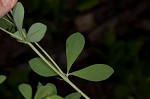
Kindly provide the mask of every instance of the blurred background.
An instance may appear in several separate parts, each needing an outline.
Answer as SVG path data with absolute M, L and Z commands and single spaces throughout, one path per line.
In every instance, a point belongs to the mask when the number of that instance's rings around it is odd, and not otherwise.
M 84 49 L 82 53 L 71 69 L 71 72 L 93 64 L 107 64 L 111 66 L 115 71 L 113 75 L 108 79 L 104 81 L 98 82 L 91 82 L 74 77 L 69 78 L 92 99 L 150 99 L 150 0 L 31 0 L 20 0 L 23 4 L 25 8 L 25 14 L 24 27 L 28 30 L 31 25 L 36 22 L 40 22 L 46 24 L 48 28 L 46 35 L 40 44 L 53 58 L 64 71 L 66 71 L 65 43 L 68 36 L 76 32 L 81 32 L 84 36 L 86 40 L 86 44 Z M 33 88 L 35 93 L 38 82 L 45 84 L 49 82 L 56 85 L 58 90 L 58 94 L 64 97 L 68 94 L 75 91 L 67 84 L 63 81 L 59 80 L 55 77 L 47 78 L 42 77 L 32 71 L 29 66 L 28 63 L 29 60 L 37 56 L 28 46 L 20 43 L 1 31 L 0 32 L 0 74 L 3 74 L 7 76 L 7 80 L 0 86 L 0 99 L 24 99 L 18 91 L 18 85 L 22 83 L 27 83 L 31 84 Z

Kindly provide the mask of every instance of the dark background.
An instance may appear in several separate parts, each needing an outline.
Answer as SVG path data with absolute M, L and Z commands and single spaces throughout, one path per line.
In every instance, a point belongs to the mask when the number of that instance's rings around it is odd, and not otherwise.
M 78 59 L 75 63 L 71 71 L 77 70 L 90 65 L 99 63 L 106 64 L 110 65 L 115 71 L 113 75 L 108 79 L 104 81 L 98 82 L 91 82 L 74 77 L 70 79 L 92 99 L 150 99 L 150 41 L 150 0 L 31 0 L 20 0 L 23 4 L 25 8 L 25 13 L 24 28 L 28 29 L 32 24 L 36 22 L 40 22 L 46 24 L 48 28 L 46 35 L 40 44 L 53 58 L 64 71 L 66 67 L 65 44 L 67 37 L 73 33 L 77 32 L 81 32 L 84 36 L 86 40 L 86 44 L 84 50 Z M 59 80 L 55 77 L 47 78 L 42 77 L 35 73 L 29 68 L 28 61 L 33 58 L 37 56 L 28 46 L 23 44 L 19 43 L 8 35 L 0 30 L 0 74 L 4 74 L 7 76 L 7 80 L 0 86 L 0 99 L 22 99 L 22 97 L 18 91 L 18 85 L 22 83 L 27 83 L 31 84 L 35 92 L 38 82 L 45 84 L 49 82 L 56 85 L 58 90 L 58 94 L 64 97 L 68 94 L 75 91 L 70 86 L 63 81 Z

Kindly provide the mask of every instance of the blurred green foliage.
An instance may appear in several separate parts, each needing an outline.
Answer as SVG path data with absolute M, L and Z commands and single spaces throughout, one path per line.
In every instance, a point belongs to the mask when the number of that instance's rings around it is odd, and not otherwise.
M 21 96 L 18 89 L 18 85 L 22 83 L 29 82 L 29 77 L 30 69 L 28 68 L 24 68 L 20 67 L 22 68 L 14 68 L 8 75 L 7 73 L 7 78 L 5 82 L 0 86 L 0 98 L 5 99 L 13 99 L 13 98 L 17 99 L 21 99 Z
M 142 35 L 139 37 L 129 39 L 125 40 L 121 39 L 121 40 L 116 39 L 117 37 L 114 30 L 113 31 L 111 27 L 106 36 L 106 38 L 104 42 L 108 49 L 109 49 L 105 56 L 107 56 L 106 61 L 107 61 L 109 65 L 113 67 L 115 71 L 115 79 L 117 79 L 114 84 L 114 94 L 115 94 L 117 99 L 149 99 L 150 97 L 150 93 L 149 95 L 150 89 L 150 81 L 149 83 L 150 76 L 150 72 L 149 74 L 150 69 L 149 64 L 150 64 L 149 57 L 145 58 L 145 52 L 148 56 L 148 51 L 144 52 L 145 48 L 144 48 L 149 42 L 149 37 L 144 36 Z

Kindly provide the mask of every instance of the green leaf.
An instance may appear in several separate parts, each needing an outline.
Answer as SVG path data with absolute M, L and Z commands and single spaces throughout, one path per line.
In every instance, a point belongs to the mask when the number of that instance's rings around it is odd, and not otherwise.
M 40 58 L 34 58 L 30 60 L 29 63 L 30 66 L 33 71 L 42 76 L 47 77 L 56 76 L 57 75 L 45 62 Z
M 23 6 L 19 1 L 14 8 L 13 11 L 13 16 L 16 26 L 20 33 L 21 30 L 22 31 L 23 22 L 24 16 L 24 7 Z
M 65 99 L 57 95 L 54 95 L 49 98 L 51 99 Z
M 24 97 L 26 99 L 31 99 L 32 97 L 32 87 L 30 85 L 26 84 L 23 84 L 19 85 L 19 90 Z
M 70 69 L 72 65 L 79 55 L 83 49 L 84 48 L 85 40 L 82 34 L 80 33 L 75 33 L 73 34 L 67 39 L 66 44 L 66 49 L 67 63 L 67 71 L 69 72 Z
M 73 75 L 90 81 L 95 81 L 95 82 L 104 80 L 110 77 L 114 71 L 110 66 L 103 64 L 96 64 L 91 66 L 90 66 L 74 72 L 70 73 L 70 75 Z
M 81 95 L 81 94 L 77 92 L 73 92 L 75 93 L 72 93 L 66 96 L 64 99 L 80 99 Z
M 16 36 L 22 38 L 21 34 L 17 31 L 13 34 L 16 35 L 12 37 L 16 38 L 14 37 Z
M 56 95 L 57 93 L 57 89 L 55 85 L 51 83 L 48 83 L 45 85 L 51 87 L 51 91 L 50 89 L 51 93 L 49 94 L 53 95 Z
M 2 75 L 0 75 L 0 84 L 4 82 L 6 80 L 6 76 Z
M 37 89 L 43 86 L 42 83 L 39 82 L 37 88 Z
M 57 94 L 57 90 L 54 84 L 49 83 L 44 86 L 41 86 L 38 88 L 36 93 L 34 99 L 41 99 L 52 96 L 52 95 L 56 95 Z
M 47 28 L 47 26 L 41 23 L 36 23 L 32 25 L 29 30 L 27 36 L 26 40 L 30 42 L 39 42 L 44 36 L 46 32 Z

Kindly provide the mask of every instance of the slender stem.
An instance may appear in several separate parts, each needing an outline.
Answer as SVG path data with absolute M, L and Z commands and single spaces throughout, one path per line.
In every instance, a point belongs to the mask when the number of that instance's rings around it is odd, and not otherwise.
M 56 74 L 63 75 L 51 64 L 50 64 L 48 60 L 36 49 L 32 43 L 28 42 L 25 42 L 39 55 L 39 56 L 51 69 L 55 71 L 54 72 L 58 73 Z
M 80 90 L 76 85 L 73 84 L 75 83 L 73 83 L 66 77 L 65 81 L 71 86 L 78 92 L 86 99 L 90 99 L 87 95 Z M 63 79 L 64 79 L 64 78 L 63 77 Z
M 55 67 L 62 73 L 64 72 L 60 69 L 60 68 L 54 61 L 50 56 L 51 55 L 47 55 L 49 54 L 37 43 L 35 43 L 38 48 L 45 54 Z
M 58 70 L 51 64 L 49 62 L 36 48 L 32 45 L 33 44 L 29 42 L 25 42 L 36 52 L 47 65 L 52 69 L 61 77 L 69 84 L 77 91 L 86 99 L 91 99 L 84 93 L 76 86 L 67 78 L 69 77 L 66 77 L 64 73 L 59 71 L 60 70 Z
M 5 32 L 11 36 L 19 40 L 21 40 L 23 39 L 19 37 L 6 30 L 1 27 L 0 26 L 0 30 L 1 30 Z
M 12 25 L 15 25 L 13 23 L 4 17 L 1 18 L 3 19 Z
M 14 21 L 12 17 L 8 14 L 7 13 L 7 17 L 13 22 Z

